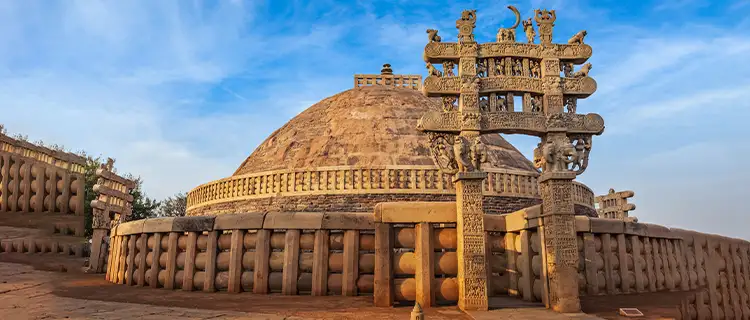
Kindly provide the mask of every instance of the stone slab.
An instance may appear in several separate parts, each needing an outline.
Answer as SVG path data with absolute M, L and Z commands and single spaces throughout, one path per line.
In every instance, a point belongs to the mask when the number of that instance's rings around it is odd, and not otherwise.
M 358 212 L 332 212 L 328 213 L 324 213 L 321 225 L 321 229 L 361 230 L 374 230 L 375 228 L 374 218 L 372 214 L 367 212 L 362 213 Z
M 181 232 L 195 232 L 212 231 L 214 226 L 214 216 L 190 216 L 188 217 L 176 217 L 173 221 L 172 231 Z
M 260 212 L 252 212 L 250 213 L 220 214 L 215 217 L 213 230 L 249 229 L 262 229 L 266 213 Z
M 142 232 L 147 233 L 153 233 L 170 232 L 172 231 L 173 221 L 176 218 L 170 217 L 166 217 L 162 218 L 156 218 L 146 219 L 144 223 Z
M 146 219 L 141 219 L 143 220 L 139 220 L 123 223 L 118 226 L 116 235 L 125 235 L 138 234 L 143 233 L 143 231 Z
M 266 214 L 263 224 L 263 229 L 321 229 L 323 217 L 323 212 L 280 212 L 278 213 L 270 213 Z
M 456 222 L 457 210 L 455 202 L 386 202 L 375 205 L 375 222 L 392 223 L 417 223 L 421 222 L 444 223 L 451 223 Z
M 616 219 L 598 218 L 591 218 L 590 220 L 592 233 L 602 233 L 619 234 L 624 233 L 624 221 Z

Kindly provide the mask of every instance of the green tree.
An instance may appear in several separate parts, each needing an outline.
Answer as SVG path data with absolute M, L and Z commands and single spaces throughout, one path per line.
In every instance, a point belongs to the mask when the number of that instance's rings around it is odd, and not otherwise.
M 158 211 L 158 216 L 163 217 L 170 217 L 185 216 L 186 214 L 187 194 L 181 192 L 169 197 L 162 201 Z
M 157 216 L 157 209 L 160 204 L 159 202 L 146 196 L 142 189 L 142 181 L 141 177 L 136 177 L 131 174 L 126 174 L 124 178 L 135 181 L 135 188 L 132 189 L 130 193 L 133 197 L 133 201 L 132 214 L 128 221 L 138 220 Z

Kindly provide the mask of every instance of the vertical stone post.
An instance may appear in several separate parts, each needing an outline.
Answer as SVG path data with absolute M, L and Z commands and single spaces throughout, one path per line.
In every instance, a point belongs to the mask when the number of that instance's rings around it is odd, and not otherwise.
M 572 192 L 574 173 L 562 172 L 548 172 L 542 174 L 539 180 L 542 203 L 544 239 L 543 256 L 547 269 L 549 297 L 548 302 L 550 308 L 558 312 L 569 313 L 580 312 L 580 304 L 578 288 L 578 273 L 577 268 L 579 261 L 575 225 L 574 206 L 572 196 Z
M 488 310 L 487 272 L 485 260 L 485 246 L 486 242 L 483 219 L 484 215 L 482 204 L 483 197 L 482 192 L 482 184 L 487 174 L 483 172 L 461 172 L 456 175 L 455 181 L 457 198 L 457 230 L 458 280 L 459 290 L 458 305 L 463 310 Z

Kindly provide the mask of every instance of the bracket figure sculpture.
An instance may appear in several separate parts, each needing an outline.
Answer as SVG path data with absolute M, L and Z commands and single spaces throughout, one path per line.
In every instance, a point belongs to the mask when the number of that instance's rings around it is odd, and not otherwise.
M 92 224 L 93 232 L 92 239 L 89 272 L 100 273 L 105 272 L 104 267 L 109 255 L 109 239 L 111 230 L 119 224 L 128 220 L 132 212 L 132 207 L 133 197 L 130 193 L 135 186 L 135 182 L 131 180 L 123 178 L 114 173 L 114 159 L 108 158 L 107 163 L 102 165 L 96 170 L 97 182 L 93 187 L 93 191 L 97 194 L 97 198 L 90 203 L 93 211 L 93 220 Z
M 431 74 L 424 80 L 423 93 L 429 97 L 441 97 L 444 103 L 443 111 L 429 111 L 418 122 L 417 129 L 428 134 L 431 144 L 430 148 L 435 164 L 445 173 L 453 174 L 456 187 L 457 213 L 459 307 L 464 310 L 488 310 L 488 272 L 486 263 L 482 200 L 483 181 L 487 175 L 480 167 L 486 159 L 480 136 L 487 134 L 522 134 L 540 137 L 542 141 L 534 151 L 534 163 L 542 172 L 539 179 L 542 208 L 540 235 L 542 240 L 544 284 L 543 299 L 547 307 L 559 312 L 580 312 L 580 301 L 578 297 L 578 254 L 572 193 L 574 178 L 586 170 L 593 136 L 603 134 L 605 122 L 599 114 L 576 114 L 578 99 L 586 98 L 596 91 L 596 82 L 587 75 L 592 66 L 588 63 L 578 72 L 572 72 L 573 66 L 584 64 L 591 55 L 591 47 L 583 43 L 584 33 L 580 33 L 567 44 L 552 44 L 552 35 L 556 14 L 554 10 L 535 10 L 534 18 L 538 28 L 539 44 L 532 43 L 536 34 L 530 20 L 523 21 L 527 44 L 508 40 L 515 30 L 501 29 L 496 42 L 477 44 L 473 33 L 476 21 L 476 10 L 466 10 L 456 22 L 459 33 L 456 43 L 431 41 L 425 46 L 424 58 L 429 68 L 434 64 L 457 65 L 457 75 Z M 523 95 L 523 110 L 517 111 L 513 104 L 514 94 Z

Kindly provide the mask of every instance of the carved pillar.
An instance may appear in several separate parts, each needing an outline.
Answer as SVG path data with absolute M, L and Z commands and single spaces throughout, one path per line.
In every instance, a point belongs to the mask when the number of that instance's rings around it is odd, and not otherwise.
M 559 59 L 545 57 L 542 61 L 542 89 L 544 93 L 543 105 L 545 114 L 562 113 L 564 104 L 563 93 L 562 91 L 559 64 L 560 65 Z
M 574 173 L 556 173 L 543 173 L 540 177 L 540 194 L 542 199 L 544 243 L 543 251 L 549 283 L 548 288 L 548 307 L 556 311 L 565 313 L 580 312 L 580 304 L 578 288 L 578 273 L 577 268 L 579 261 L 575 224 L 574 208 L 572 193 Z
M 459 292 L 458 305 L 463 310 L 488 310 L 488 302 L 487 269 L 485 262 L 485 236 L 483 220 L 484 213 L 482 206 L 482 186 L 487 174 L 483 172 L 476 172 L 466 173 L 462 172 L 457 174 L 455 180 L 457 207 L 457 232 L 458 278 Z

